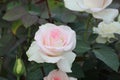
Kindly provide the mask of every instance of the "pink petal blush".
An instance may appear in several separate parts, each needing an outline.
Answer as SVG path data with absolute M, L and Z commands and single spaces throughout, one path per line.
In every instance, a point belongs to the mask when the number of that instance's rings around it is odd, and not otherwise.
M 59 29 L 53 29 L 51 32 L 51 37 L 55 39 L 59 39 L 61 32 Z
M 61 78 L 59 77 L 54 77 L 54 79 L 52 80 L 61 80 Z

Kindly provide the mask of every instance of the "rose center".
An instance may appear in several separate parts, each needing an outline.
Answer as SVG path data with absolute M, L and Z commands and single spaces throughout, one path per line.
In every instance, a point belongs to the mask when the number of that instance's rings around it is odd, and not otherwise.
M 58 29 L 55 29 L 51 31 L 50 40 L 50 44 L 55 47 L 60 47 L 64 45 L 64 36 L 62 32 Z
M 56 29 L 55 29 L 51 31 L 51 36 L 52 38 L 57 40 L 58 39 L 59 39 L 61 31 L 60 33 L 60 30 Z
M 54 79 L 52 80 L 61 80 L 61 78 L 59 77 L 54 77 Z
M 48 32 L 46 33 L 48 34 L 44 34 L 43 39 L 43 43 L 45 46 L 54 47 L 64 47 L 62 46 L 66 45 L 68 35 L 67 37 L 66 32 L 63 32 L 65 31 L 58 28 L 54 28 L 56 29 L 53 29 Z

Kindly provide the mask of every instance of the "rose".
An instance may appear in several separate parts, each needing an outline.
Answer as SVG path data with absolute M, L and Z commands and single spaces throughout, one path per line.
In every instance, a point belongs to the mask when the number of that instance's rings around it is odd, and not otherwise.
M 112 38 L 115 38 L 114 34 L 117 33 L 115 34 L 120 34 L 120 23 L 118 22 L 113 22 L 108 24 L 103 22 L 101 22 L 100 24 L 99 22 L 98 28 L 94 27 L 93 29 L 94 33 L 97 33 L 98 35 L 97 39 L 95 40 L 99 43 L 106 43 L 107 41 L 111 41 L 108 39 Z
M 48 75 L 49 76 L 44 77 L 44 80 L 77 80 L 77 79 L 72 77 L 68 77 L 66 73 L 60 70 L 55 70 L 51 71 Z
M 98 35 L 97 39 L 95 40 L 99 43 L 106 43 L 107 41 L 111 41 L 108 39 L 113 38 L 115 38 L 114 34 L 117 33 L 115 34 L 120 34 L 120 23 L 118 22 L 112 22 L 108 24 L 103 22 L 101 22 L 100 24 L 99 22 L 98 28 L 94 27 L 93 29 L 94 33 L 97 33 Z
M 57 63 L 58 68 L 59 68 L 63 71 L 67 72 L 71 72 L 71 66 L 76 56 L 72 51 L 75 47 L 76 45 L 76 35 L 75 33 L 70 27 L 62 25 L 61 26 L 57 26 L 53 24 L 49 23 L 46 24 L 41 26 L 40 26 L 39 30 L 36 32 L 35 37 L 35 42 L 34 40 L 30 47 L 28 51 L 27 50 L 27 54 L 29 58 L 28 60 L 30 61 L 34 61 L 38 63 L 45 63 L 43 62 L 52 63 Z
M 74 11 L 84 11 L 90 13 L 96 18 L 101 19 L 108 23 L 109 22 L 113 21 L 113 20 L 118 14 L 118 10 L 116 9 L 104 9 L 112 3 L 112 0 L 64 0 L 65 6 L 67 8 Z
M 77 79 L 72 77 L 68 77 L 66 73 L 60 70 L 55 70 L 51 71 L 48 75 L 49 76 L 44 77 L 44 80 L 77 80 Z

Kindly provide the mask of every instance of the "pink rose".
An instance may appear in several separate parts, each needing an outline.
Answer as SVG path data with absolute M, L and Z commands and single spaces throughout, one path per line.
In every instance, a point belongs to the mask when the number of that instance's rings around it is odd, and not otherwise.
M 33 41 L 28 51 L 27 50 L 27 54 L 29 58 L 28 60 L 30 61 L 34 61 L 38 63 L 44 63 L 42 62 L 53 63 L 57 63 L 58 68 L 59 68 L 63 71 L 67 72 L 71 72 L 71 67 L 74 60 L 76 56 L 72 51 L 75 47 L 76 45 L 76 35 L 75 33 L 70 27 L 62 25 L 61 26 L 57 26 L 53 24 L 49 23 L 46 24 L 41 26 L 40 26 L 39 30 L 36 32 L 35 37 L 35 41 Z
M 77 79 L 72 77 L 68 77 L 66 73 L 60 70 L 54 70 L 50 72 L 48 76 L 44 77 L 44 80 L 77 80 Z

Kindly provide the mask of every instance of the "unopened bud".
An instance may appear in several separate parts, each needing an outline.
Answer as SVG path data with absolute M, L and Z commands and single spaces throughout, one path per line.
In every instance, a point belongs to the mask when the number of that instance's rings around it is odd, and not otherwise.
M 24 74 L 25 72 L 25 67 L 23 62 L 19 57 L 17 60 L 16 58 L 15 64 L 13 69 L 13 73 L 18 76 L 20 76 Z

